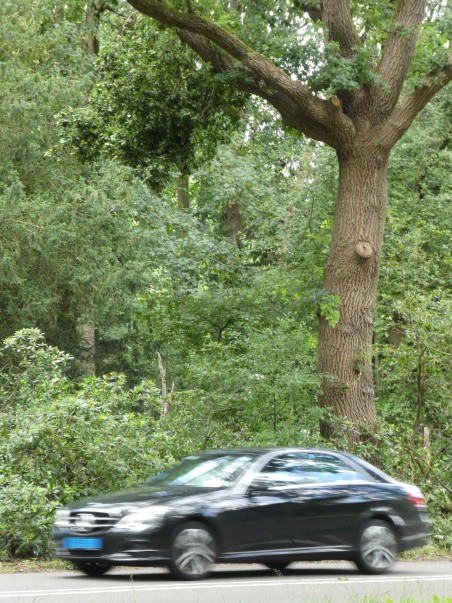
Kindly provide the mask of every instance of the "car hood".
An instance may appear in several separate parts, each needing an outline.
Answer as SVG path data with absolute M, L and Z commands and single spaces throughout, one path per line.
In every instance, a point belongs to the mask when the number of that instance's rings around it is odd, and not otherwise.
M 179 506 L 179 504 L 195 503 L 198 499 L 202 499 L 206 501 L 212 498 L 216 498 L 224 488 L 203 488 L 188 486 L 168 486 L 164 485 L 154 486 L 149 485 L 132 489 L 120 491 L 91 498 L 73 503 L 68 505 L 68 509 L 72 511 L 79 510 L 102 511 L 124 515 L 152 505 L 164 505 Z

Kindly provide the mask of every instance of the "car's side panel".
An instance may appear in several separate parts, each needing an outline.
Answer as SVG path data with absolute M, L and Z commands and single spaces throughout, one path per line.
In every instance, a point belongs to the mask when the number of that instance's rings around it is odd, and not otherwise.
M 292 504 L 290 510 L 290 524 L 291 544 L 292 548 L 307 547 L 322 547 L 351 546 L 353 541 L 353 534 L 357 519 L 368 503 L 366 496 L 367 490 L 366 486 L 329 484 L 310 487 L 302 487 L 292 490 Z
M 209 513 L 214 516 L 214 522 L 221 537 L 222 548 L 225 552 L 232 553 L 244 551 L 257 551 L 284 548 L 289 547 L 289 535 L 287 523 L 290 500 L 286 493 L 266 491 L 258 492 L 230 495 L 210 506 Z

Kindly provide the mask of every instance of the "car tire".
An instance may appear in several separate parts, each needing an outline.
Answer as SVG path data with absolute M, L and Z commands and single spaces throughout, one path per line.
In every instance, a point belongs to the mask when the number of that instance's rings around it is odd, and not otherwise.
M 77 561 L 73 563 L 74 567 L 87 575 L 92 576 L 100 576 L 106 573 L 112 566 L 111 564 L 103 562 L 93 561 Z
M 169 568 L 172 574 L 179 579 L 188 580 L 204 579 L 210 572 L 213 564 L 215 563 L 217 551 L 215 540 L 208 526 L 200 522 L 187 522 L 179 527 L 172 538 Z
M 355 563 L 362 572 L 368 574 L 381 574 L 386 572 L 391 569 L 396 559 L 398 548 L 397 537 L 394 529 L 392 525 L 386 521 L 380 520 L 372 520 L 363 525 L 359 533 Z

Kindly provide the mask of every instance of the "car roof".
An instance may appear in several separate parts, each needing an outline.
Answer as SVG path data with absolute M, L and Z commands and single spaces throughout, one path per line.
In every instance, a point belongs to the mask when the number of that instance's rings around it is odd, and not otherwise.
M 230 454 L 250 454 L 256 456 L 261 456 L 268 453 L 277 452 L 306 452 L 325 453 L 329 453 L 347 456 L 351 458 L 355 458 L 349 453 L 332 449 L 322 448 L 314 448 L 291 446 L 283 446 L 281 447 L 254 447 L 232 448 L 226 448 L 212 449 L 204 451 L 200 451 L 194 454 L 201 455 L 209 455 Z

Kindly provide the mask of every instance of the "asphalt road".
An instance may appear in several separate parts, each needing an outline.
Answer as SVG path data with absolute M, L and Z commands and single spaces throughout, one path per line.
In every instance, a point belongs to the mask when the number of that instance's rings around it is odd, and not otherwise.
M 227 603 L 386 603 L 388 599 L 409 601 L 414 603 L 432 603 L 435 594 L 442 603 L 452 596 L 452 561 L 431 562 L 398 562 L 391 573 L 380 577 L 365 576 L 357 572 L 352 564 L 343 562 L 333 563 L 296 563 L 282 575 L 277 575 L 257 565 L 243 566 L 218 566 L 210 578 L 199 582 L 175 582 L 164 569 L 115 569 L 100 578 L 90 578 L 74 572 L 56 572 L 0 574 L 0 602 L 25 603 Z

